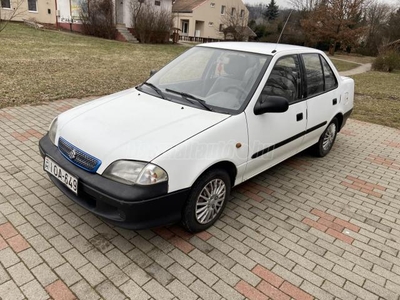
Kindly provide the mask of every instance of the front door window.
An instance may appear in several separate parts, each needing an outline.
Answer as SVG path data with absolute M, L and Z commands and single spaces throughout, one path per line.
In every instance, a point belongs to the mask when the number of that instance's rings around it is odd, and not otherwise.
M 185 35 L 189 34 L 188 33 L 188 29 L 189 23 L 186 21 L 182 21 L 182 33 Z

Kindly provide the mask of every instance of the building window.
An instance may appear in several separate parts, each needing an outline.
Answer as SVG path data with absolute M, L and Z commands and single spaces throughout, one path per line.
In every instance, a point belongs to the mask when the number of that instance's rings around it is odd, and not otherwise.
M 28 0 L 28 11 L 37 11 L 37 5 L 36 0 Z
M 231 16 L 234 16 L 236 13 L 236 8 L 232 8 L 231 12 Z
M 1 0 L 1 7 L 4 8 L 11 8 L 11 1 L 9 0 Z
M 221 15 L 224 15 L 225 14 L 226 6 L 222 5 L 221 8 Z
M 223 30 L 223 24 L 220 24 L 219 27 L 219 32 L 222 32 Z
M 210 5 L 210 7 L 214 8 L 215 7 L 215 3 L 211 2 Z
M 161 5 L 161 1 L 157 1 L 157 0 L 155 2 L 155 6 L 160 6 Z
M 244 10 L 241 10 L 240 13 L 240 17 L 243 18 L 244 16 Z
M 209 21 L 208 26 L 212 27 L 210 26 L 213 26 L 213 22 L 210 22 Z

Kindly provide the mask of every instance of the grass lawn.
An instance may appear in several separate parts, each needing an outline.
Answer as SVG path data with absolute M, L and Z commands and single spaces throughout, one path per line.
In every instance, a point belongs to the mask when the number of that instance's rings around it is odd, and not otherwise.
M 330 58 L 332 62 L 335 66 L 338 71 L 340 72 L 345 71 L 356 68 L 356 67 L 360 66 L 360 65 L 356 63 L 339 60 L 331 57 Z
M 42 101 L 69 98 L 79 98 L 91 95 L 101 95 L 108 94 L 134 86 L 147 78 L 151 69 L 157 69 L 189 48 L 177 45 L 147 45 L 124 43 L 61 32 L 35 30 L 22 24 L 12 23 L 0 34 L 0 52 L 2 56 L 2 61 L 0 65 L 0 108 L 27 103 L 36 103 Z
M 332 59 L 338 59 L 345 60 L 360 64 L 372 63 L 375 59 L 375 57 L 367 56 L 363 56 L 355 54 L 342 54 L 342 52 L 338 53 L 334 53 L 336 54 L 333 56 L 328 56 Z
M 37 103 L 43 101 L 70 98 L 81 98 L 87 96 L 108 94 L 134 86 L 147 78 L 151 69 L 158 69 L 172 59 L 176 57 L 188 48 L 180 45 L 147 45 L 123 43 L 63 32 L 45 31 L 36 30 L 17 23 L 11 23 L 0 35 L 0 51 L 3 59 L 0 65 L 0 108 L 27 103 Z M 400 128 L 400 96 L 397 92 L 400 81 L 400 73 L 391 73 L 370 72 L 353 76 L 356 82 L 356 91 L 355 108 L 352 117 L 362 120 Z M 348 70 L 357 67 L 359 63 L 371 62 L 373 58 L 348 55 L 335 55 L 332 61 L 340 71 Z M 338 59 L 352 60 L 356 63 L 344 62 Z
M 360 120 L 388 126 L 400 129 L 400 95 L 399 91 L 400 77 L 400 71 L 390 73 L 371 71 L 362 74 L 351 76 L 355 81 L 356 92 L 355 99 L 355 106 L 351 117 Z
M 37 103 L 43 101 L 70 98 L 81 98 L 87 96 L 108 94 L 134 86 L 147 78 L 151 69 L 157 69 L 186 50 L 186 46 L 172 45 L 147 45 L 123 43 L 63 32 L 45 31 L 36 30 L 17 23 L 11 23 L 1 34 L 0 53 L 2 53 L 3 60 L 0 66 L 0 108 L 28 103 Z M 357 65 L 337 60 L 333 60 L 340 70 L 347 70 L 357 66 Z

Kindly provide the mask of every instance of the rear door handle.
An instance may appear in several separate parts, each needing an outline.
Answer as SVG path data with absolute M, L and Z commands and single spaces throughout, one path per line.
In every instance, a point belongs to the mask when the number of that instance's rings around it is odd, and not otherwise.
M 301 121 L 303 118 L 303 113 L 298 113 L 296 116 L 296 120 L 299 121 Z
M 336 105 L 337 103 L 337 98 L 334 98 L 332 101 L 333 105 Z

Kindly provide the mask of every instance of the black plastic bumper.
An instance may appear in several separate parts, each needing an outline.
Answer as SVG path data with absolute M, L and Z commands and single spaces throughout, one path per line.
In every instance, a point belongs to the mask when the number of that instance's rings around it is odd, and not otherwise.
M 79 179 L 78 184 L 78 196 L 69 189 L 55 177 L 49 174 L 50 179 L 69 198 L 88 210 L 97 215 L 118 226 L 131 229 L 144 229 L 174 223 L 180 220 L 183 207 L 189 193 L 190 189 L 186 189 L 171 193 L 168 193 L 168 183 L 166 182 L 149 186 L 133 185 L 131 186 L 116 182 L 97 174 L 92 174 L 81 169 L 68 161 L 52 143 L 46 134 L 39 142 L 39 147 L 42 157 L 47 156 L 55 162 L 62 168 Z
M 343 115 L 343 119 L 340 130 L 344 127 L 353 110 L 352 108 L 351 110 L 350 110 Z

